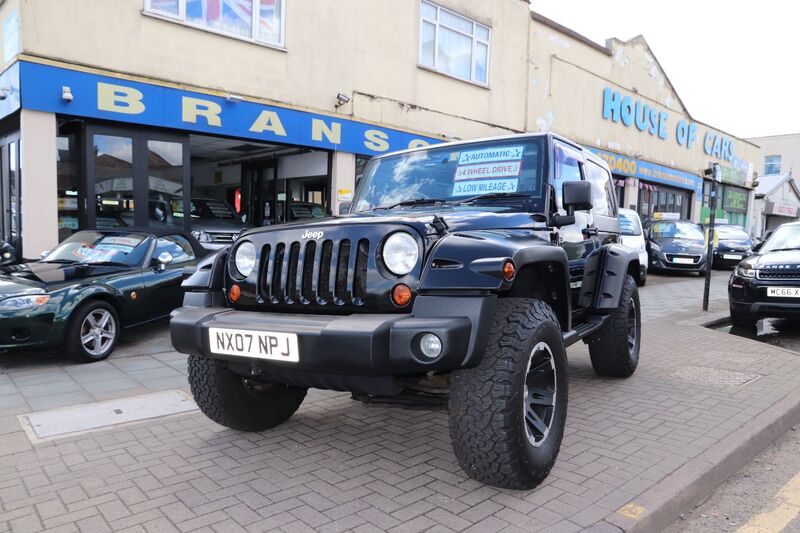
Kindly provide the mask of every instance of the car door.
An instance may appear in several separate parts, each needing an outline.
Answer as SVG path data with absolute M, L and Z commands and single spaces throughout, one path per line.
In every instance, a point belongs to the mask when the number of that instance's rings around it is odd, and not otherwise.
M 182 285 L 184 268 L 196 261 L 196 256 L 188 240 L 180 234 L 171 234 L 158 237 L 150 255 L 150 259 L 143 272 L 143 287 L 140 304 L 144 305 L 147 310 L 147 315 L 143 321 L 149 321 L 167 317 L 171 311 L 182 304 L 183 296 L 183 290 Z M 169 254 L 171 260 L 163 266 L 159 258 L 163 254 Z
M 559 230 L 559 243 L 567 254 L 570 272 L 570 284 L 573 300 L 577 301 L 583 278 L 586 258 L 598 248 L 598 233 L 592 230 L 593 226 L 592 215 L 587 211 L 575 211 L 575 224 L 562 226 Z M 565 143 L 555 141 L 553 149 L 553 185 L 556 195 L 556 205 L 559 210 L 563 210 L 562 203 L 562 191 L 564 182 L 581 180 L 585 179 L 584 159 L 581 151 Z

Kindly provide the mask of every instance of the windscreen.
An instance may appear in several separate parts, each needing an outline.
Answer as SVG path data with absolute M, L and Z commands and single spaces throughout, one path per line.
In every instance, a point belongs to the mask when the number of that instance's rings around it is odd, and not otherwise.
M 237 219 L 236 215 L 232 207 L 226 202 L 220 200 L 208 199 L 192 199 L 190 204 L 191 208 L 191 215 L 192 219 L 222 219 L 226 220 Z M 183 217 L 183 204 L 181 200 L 171 202 L 174 217 Z
M 790 226 L 783 226 L 779 228 L 773 233 L 762 247 L 760 253 L 775 251 L 788 250 L 800 250 L 800 225 L 792 225 Z
M 401 202 L 430 199 L 453 202 L 477 196 L 498 193 L 517 193 L 529 195 L 534 201 L 535 210 L 542 211 L 544 206 L 543 179 L 545 172 L 545 143 L 543 138 L 519 140 L 500 140 L 488 142 L 458 144 L 453 146 L 430 148 L 372 160 L 366 170 L 354 199 L 354 211 L 363 211 L 393 206 Z
M 137 266 L 141 264 L 147 251 L 148 236 L 140 233 L 117 233 L 111 234 L 89 231 L 82 231 L 72 235 L 60 244 L 45 257 L 41 262 L 87 264 L 115 264 L 131 266 Z
M 619 218 L 621 235 L 626 236 L 634 236 L 641 235 L 642 233 L 640 221 L 638 216 L 625 213 L 620 213 Z
M 656 239 L 674 238 L 692 240 L 705 240 L 704 233 L 698 225 L 687 221 L 659 221 L 654 223 L 652 227 L 653 235 Z
M 738 226 L 719 226 L 715 229 L 721 239 L 731 240 L 750 241 L 750 237 L 744 229 Z

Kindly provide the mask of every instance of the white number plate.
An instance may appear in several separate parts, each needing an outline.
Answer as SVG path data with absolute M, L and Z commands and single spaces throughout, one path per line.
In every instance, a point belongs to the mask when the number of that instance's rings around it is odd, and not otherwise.
M 689 258 L 674 257 L 672 260 L 673 263 L 684 264 L 692 264 L 694 263 L 693 259 Z
M 299 352 L 297 335 L 289 333 L 269 332 L 224 328 L 212 328 L 208 329 L 210 349 L 212 353 L 264 359 L 296 363 L 299 362 Z
M 766 294 L 770 297 L 781 297 L 800 298 L 800 287 L 769 287 Z
M 743 259 L 743 256 L 742 255 L 730 254 L 723 254 L 723 259 L 739 260 Z

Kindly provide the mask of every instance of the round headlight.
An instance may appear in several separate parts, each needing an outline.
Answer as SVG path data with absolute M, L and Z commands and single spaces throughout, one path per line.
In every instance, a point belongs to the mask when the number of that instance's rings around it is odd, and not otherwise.
M 245 242 L 236 248 L 234 255 L 234 263 L 235 269 L 240 276 L 245 278 L 249 276 L 255 268 L 256 260 L 256 253 L 255 246 L 250 242 Z
M 417 242 L 410 234 L 401 231 L 394 233 L 388 237 L 384 243 L 382 255 L 384 264 L 393 273 L 400 276 L 407 274 L 412 270 L 417 263 L 419 256 L 419 251 Z

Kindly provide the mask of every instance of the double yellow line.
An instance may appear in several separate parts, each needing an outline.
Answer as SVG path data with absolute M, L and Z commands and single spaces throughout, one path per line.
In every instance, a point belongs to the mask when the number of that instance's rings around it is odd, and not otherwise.
M 787 527 L 800 513 L 800 472 L 784 485 L 774 498 L 775 502 L 770 509 L 754 516 L 745 524 L 736 531 L 740 533 L 778 533 Z

